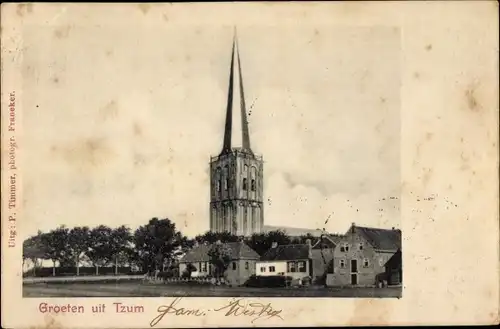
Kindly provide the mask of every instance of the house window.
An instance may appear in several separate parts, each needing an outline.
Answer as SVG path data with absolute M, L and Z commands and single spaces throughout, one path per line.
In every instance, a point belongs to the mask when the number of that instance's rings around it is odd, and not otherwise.
M 340 268 L 345 268 L 346 267 L 345 260 L 344 259 L 340 259 Z
M 296 272 L 296 263 L 294 262 L 288 262 L 288 272 Z
M 201 268 L 201 272 L 207 272 L 207 262 L 203 262 Z
M 363 242 L 359 243 L 359 249 L 360 251 L 363 250 L 364 244 L 363 246 Z
M 275 266 L 270 266 L 269 268 L 269 272 L 275 272 Z
M 306 272 L 306 265 L 305 261 L 299 261 L 298 264 L 298 272 Z
M 245 262 L 245 269 L 248 270 L 249 268 L 249 263 L 247 262 Z
M 260 267 L 260 272 L 264 273 L 265 271 L 266 273 L 266 267 Z
M 349 244 L 347 243 L 343 243 L 342 245 L 341 243 L 340 250 L 342 252 L 348 252 L 349 250 Z
M 383 257 L 380 257 L 379 260 L 379 264 L 380 266 L 384 266 L 384 261 Z
M 365 267 L 369 267 L 369 259 L 368 258 L 364 258 L 363 261 L 363 266 Z
M 251 191 L 255 191 L 256 189 L 256 183 L 255 179 L 252 179 L 251 182 Z
M 243 178 L 243 187 L 242 185 L 243 190 L 247 190 L 247 178 Z
M 237 267 L 236 262 L 233 262 L 232 265 L 232 269 L 235 270 L 236 270 L 236 265 Z

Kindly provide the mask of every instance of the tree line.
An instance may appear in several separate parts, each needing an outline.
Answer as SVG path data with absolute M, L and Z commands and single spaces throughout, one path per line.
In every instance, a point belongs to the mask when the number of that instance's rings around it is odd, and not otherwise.
M 28 259 L 33 265 L 32 272 L 34 276 L 43 259 L 52 261 L 52 275 L 56 276 L 56 266 L 76 269 L 74 274 L 79 275 L 81 262 L 86 262 L 95 268 L 95 274 L 99 274 L 99 268 L 113 266 L 116 275 L 120 266 L 127 266 L 137 268 L 142 273 L 161 271 L 177 266 L 177 255 L 181 255 L 193 247 L 197 243 L 238 242 L 241 238 L 228 232 L 216 233 L 210 231 L 192 238 L 186 237 L 178 230 L 173 222 L 167 218 L 162 219 L 152 218 L 148 223 L 139 227 L 134 231 L 124 225 L 114 228 L 104 225 L 91 228 L 84 226 L 69 228 L 65 226 L 61 226 L 48 232 L 41 232 L 26 239 L 23 243 L 23 264 Z M 313 236 L 309 234 L 298 237 L 291 237 L 284 232 L 279 230 L 263 233 L 256 233 L 249 237 L 243 238 L 245 242 L 261 256 L 271 247 L 273 242 L 280 244 L 305 243 L 307 239 L 314 240 Z

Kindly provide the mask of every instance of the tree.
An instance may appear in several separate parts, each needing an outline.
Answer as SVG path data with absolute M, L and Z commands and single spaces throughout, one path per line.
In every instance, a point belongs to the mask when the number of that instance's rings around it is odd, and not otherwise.
M 172 252 L 180 243 L 181 234 L 176 234 L 175 224 L 166 218 L 164 219 L 153 218 L 145 225 L 138 228 L 134 234 L 134 241 L 138 256 L 142 261 L 143 265 L 143 269 L 149 272 L 154 271 L 158 271 L 165 261 L 166 258 L 171 258 Z
M 37 235 L 30 237 L 23 242 L 23 266 L 26 259 L 31 261 L 33 265 L 33 276 L 37 275 L 36 274 L 36 270 L 38 266 L 38 260 L 44 258 L 44 252 L 41 237 L 43 232 L 39 231 Z
M 47 233 L 43 233 L 40 238 L 44 254 L 43 258 L 52 260 L 53 264 L 53 277 L 55 274 L 56 262 L 59 262 L 59 266 L 64 266 L 70 262 L 69 257 L 70 254 L 69 249 L 69 244 L 68 240 L 69 234 L 69 230 L 64 226 L 60 226 L 60 227 Z
M 218 278 L 223 277 L 228 267 L 232 260 L 232 253 L 230 247 L 225 243 L 214 243 L 208 253 L 210 259 L 210 263 L 214 266 L 215 274 L 214 276 Z
M 261 256 L 266 252 L 272 247 L 273 242 L 275 242 L 279 245 L 286 245 L 292 242 L 290 237 L 284 231 L 279 230 L 275 231 L 271 231 L 267 233 L 255 233 L 247 240 L 247 244 Z
M 123 225 L 112 230 L 110 237 L 110 252 L 114 260 L 115 266 L 115 275 L 118 275 L 118 270 L 119 262 L 124 260 L 124 259 L 127 254 L 127 250 L 130 246 L 132 239 L 131 233 L 129 228 Z
M 315 241 L 319 239 L 311 234 L 312 233 L 307 233 L 307 234 L 299 236 L 297 239 L 297 243 L 302 244 L 308 243 L 307 242 L 307 240 L 310 240 L 312 244 Z
M 110 241 L 113 230 L 109 226 L 101 225 L 90 230 L 89 235 L 89 239 L 88 250 L 86 254 L 92 264 L 96 269 L 96 275 L 98 275 L 98 270 L 99 266 L 104 266 L 110 262 L 113 256 L 113 252 Z
M 223 232 L 213 232 L 209 231 L 201 235 L 195 236 L 195 240 L 201 243 L 208 242 L 206 243 L 212 244 L 218 241 L 223 242 L 221 243 L 233 242 L 237 242 L 239 241 L 239 237 L 228 232 L 227 231 Z
M 183 277 L 187 278 L 191 278 L 192 271 L 193 272 L 197 270 L 195 266 L 191 263 L 187 263 L 186 266 L 186 268 L 182 274 Z
M 69 246 L 69 251 L 75 259 L 76 270 L 76 274 L 78 277 L 79 273 L 81 256 L 87 252 L 88 252 L 90 239 L 89 235 L 91 230 L 86 226 L 83 227 L 76 227 L 70 230 L 68 238 Z

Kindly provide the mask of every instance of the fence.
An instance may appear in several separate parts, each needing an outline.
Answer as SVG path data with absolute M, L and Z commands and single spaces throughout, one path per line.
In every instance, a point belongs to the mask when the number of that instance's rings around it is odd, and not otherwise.
M 70 276 L 62 277 L 39 277 L 23 278 L 23 284 L 48 283 L 89 283 L 93 282 L 97 283 L 110 282 L 122 282 L 136 280 L 144 280 L 146 277 L 146 275 L 104 275 L 100 276 L 76 276 L 68 277 Z
M 131 267 L 118 267 L 118 268 L 106 266 L 107 267 L 99 267 L 97 272 L 99 276 L 106 275 L 114 275 L 116 270 L 118 275 L 134 275 L 139 273 L 133 271 Z M 23 277 L 52 277 L 54 273 L 54 269 L 51 267 L 43 267 L 35 269 L 35 272 L 31 269 L 27 271 L 23 274 Z M 76 276 L 77 271 L 77 267 L 55 267 L 55 276 Z M 84 276 L 92 276 L 96 275 L 96 268 L 87 266 L 81 266 L 78 271 L 79 275 Z
M 149 276 L 145 279 L 147 283 L 156 284 L 167 284 L 190 285 L 218 285 L 225 284 L 225 281 L 222 279 L 218 281 L 212 277 L 194 277 L 190 278 L 176 277 L 157 277 Z

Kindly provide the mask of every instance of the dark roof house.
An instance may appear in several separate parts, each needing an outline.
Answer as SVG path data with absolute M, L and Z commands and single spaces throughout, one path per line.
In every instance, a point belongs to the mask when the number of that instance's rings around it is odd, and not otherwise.
M 311 259 L 311 244 L 289 244 L 285 245 L 274 246 L 267 251 L 261 258 L 261 261 L 279 261 L 296 260 Z
M 259 256 L 256 252 L 243 242 L 231 242 L 223 244 L 226 245 L 231 249 L 231 255 L 233 260 L 243 259 L 258 260 Z M 200 244 L 194 247 L 179 261 L 183 263 L 210 261 L 209 252 L 213 245 L 205 244 Z
M 353 223 L 350 229 L 350 232 L 358 234 L 362 236 L 372 245 L 374 249 L 382 251 L 396 251 L 401 248 L 401 230 L 397 229 L 387 229 L 373 228 L 357 226 Z
M 312 248 L 315 249 L 335 248 L 341 239 L 345 237 L 345 235 L 335 234 L 325 234 L 313 244 Z

